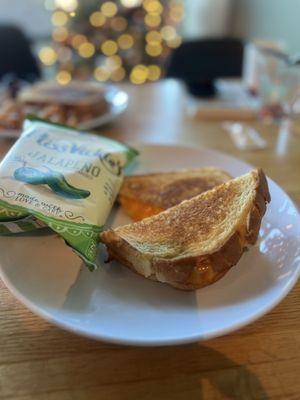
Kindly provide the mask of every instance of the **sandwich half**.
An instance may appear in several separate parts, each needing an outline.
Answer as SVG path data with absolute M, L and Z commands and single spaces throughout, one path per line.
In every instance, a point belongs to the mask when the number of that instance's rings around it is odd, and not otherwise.
M 184 170 L 173 172 L 148 174 L 125 177 L 119 195 L 118 200 L 126 214 L 136 221 L 159 213 L 182 202 L 225 182 L 232 178 L 230 175 L 221 169 L 214 167 L 205 167 L 203 168 Z
M 257 240 L 262 218 L 266 210 L 266 203 L 271 201 L 266 178 L 262 170 L 254 170 L 242 176 L 224 183 L 189 200 L 184 201 L 177 205 L 159 214 L 141 221 L 106 231 L 102 233 L 101 238 L 108 248 L 109 260 L 114 259 L 146 278 L 166 283 L 176 288 L 187 290 L 194 290 L 213 283 L 219 279 L 233 266 L 238 262 L 244 251 L 249 245 L 253 245 Z

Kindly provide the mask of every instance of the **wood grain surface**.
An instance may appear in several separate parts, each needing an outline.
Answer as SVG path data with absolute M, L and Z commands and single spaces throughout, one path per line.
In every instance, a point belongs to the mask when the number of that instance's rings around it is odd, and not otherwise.
M 117 400 L 148 399 L 182 399 L 215 400 L 221 399 L 256 400 L 271 399 L 300 400 L 300 288 L 298 284 L 284 300 L 270 313 L 248 326 L 232 334 L 216 339 L 183 346 L 148 348 L 112 345 L 80 337 L 62 330 L 35 316 L 14 298 L 0 280 L 0 399 L 34 400 L 109 399 Z M 235 148 L 228 135 L 218 123 L 202 123 L 187 116 L 188 102 L 182 87 L 173 80 L 140 87 L 124 86 L 130 96 L 129 110 L 113 124 L 102 129 L 103 134 L 123 141 L 138 142 L 173 143 L 212 148 L 226 152 L 264 169 L 269 176 L 282 186 L 299 206 L 300 202 L 300 134 L 282 130 L 279 126 L 264 126 L 256 123 L 256 128 L 267 141 L 268 149 L 258 151 L 240 151 Z M 0 140 L 0 157 L 12 146 L 10 141 Z

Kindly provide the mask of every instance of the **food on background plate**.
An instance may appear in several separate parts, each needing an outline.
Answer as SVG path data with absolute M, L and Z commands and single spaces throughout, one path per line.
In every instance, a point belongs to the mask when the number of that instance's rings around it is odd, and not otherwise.
M 109 105 L 105 98 L 105 90 L 99 85 L 87 82 L 78 82 L 74 81 L 66 86 L 59 85 L 53 82 L 41 82 L 27 87 L 21 90 L 16 99 L 7 99 L 3 101 L 0 107 L 0 128 L 17 130 L 22 128 L 23 121 L 26 116 L 30 114 L 48 120 L 55 123 L 59 123 L 71 126 L 75 126 L 84 122 L 98 117 L 108 111 Z
M 159 213 L 182 202 L 225 182 L 232 178 L 228 173 L 219 168 L 213 167 L 205 167 L 196 169 L 188 169 L 179 171 L 131 176 L 125 176 L 118 198 L 118 200 L 126 214 L 136 221 Z
M 71 128 L 64 127 L 33 119 L 26 119 L 24 126 L 24 130 L 21 136 L 2 161 L 0 167 L 0 235 L 11 235 L 36 229 L 46 225 L 59 234 L 84 261 L 92 270 L 96 265 L 96 255 L 99 235 L 108 216 L 123 181 L 123 168 L 138 154 L 135 150 L 119 142 L 103 137 L 77 131 Z
M 266 210 L 266 203 L 271 201 L 266 178 L 262 170 L 253 170 L 247 174 L 224 183 L 189 200 L 183 202 L 159 214 L 134 223 L 105 231 L 101 235 L 101 240 L 106 244 L 110 260 L 115 259 L 137 273 L 147 278 L 168 284 L 176 288 L 187 290 L 194 290 L 213 283 L 219 279 L 233 266 L 238 262 L 245 249 L 256 242 L 262 218 Z
M 101 86 L 86 82 L 78 82 L 74 81 L 65 86 L 62 86 L 53 82 L 41 82 L 30 86 L 22 90 L 19 95 L 19 100 L 25 103 L 40 104 L 54 102 L 57 104 L 81 106 L 93 106 L 102 102 L 104 98 L 104 90 Z

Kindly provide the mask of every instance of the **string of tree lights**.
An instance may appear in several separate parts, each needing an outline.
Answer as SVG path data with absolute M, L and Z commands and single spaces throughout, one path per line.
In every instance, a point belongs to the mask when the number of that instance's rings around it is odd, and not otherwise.
M 128 78 L 133 84 L 142 84 L 148 81 L 157 81 L 164 73 L 164 64 L 173 49 L 180 46 L 182 40 L 178 31 L 178 27 L 183 16 L 183 0 L 124 0 L 112 1 L 90 0 L 45 0 L 45 6 L 52 14 L 51 18 L 53 27 L 51 46 L 43 47 L 39 53 L 39 57 L 44 66 L 57 66 L 56 79 L 61 85 L 68 84 L 72 79 L 85 78 L 92 76 L 99 81 L 121 81 Z

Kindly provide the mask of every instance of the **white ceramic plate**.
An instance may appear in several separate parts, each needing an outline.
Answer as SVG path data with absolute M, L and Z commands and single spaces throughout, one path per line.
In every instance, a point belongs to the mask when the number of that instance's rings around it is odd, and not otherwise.
M 99 116 L 84 122 L 84 123 L 78 125 L 77 129 L 87 130 L 91 130 L 112 122 L 121 114 L 125 111 L 128 106 L 128 94 L 117 86 L 112 84 L 104 85 L 105 91 L 104 95 L 109 107 L 107 111 Z M 18 138 L 20 135 L 20 130 L 7 129 L 5 130 L 0 130 L 0 138 Z M 98 86 L 102 89 L 102 85 L 100 83 L 88 82 L 89 85 Z
M 105 254 L 99 256 L 99 269 L 92 273 L 80 265 L 80 261 L 58 237 L 48 231 L 30 236 L 8 237 L 0 237 L 0 267 L 1 277 L 14 295 L 34 312 L 59 326 L 82 335 L 118 343 L 142 345 L 160 345 L 184 343 L 215 337 L 235 330 L 257 319 L 276 305 L 291 289 L 297 280 L 300 272 L 300 220 L 297 210 L 289 198 L 279 186 L 269 179 L 272 201 L 264 218 L 258 243 L 242 257 L 238 265 L 233 268 L 219 282 L 195 292 L 183 292 L 161 284 L 144 279 L 116 263 L 104 265 Z M 250 170 L 250 166 L 239 160 L 211 150 L 178 147 L 145 145 L 138 146 L 141 153 L 138 161 L 131 169 L 138 172 L 164 171 L 185 168 L 212 165 L 222 167 L 236 177 Z M 129 221 L 117 207 L 112 214 L 108 224 L 115 226 Z

